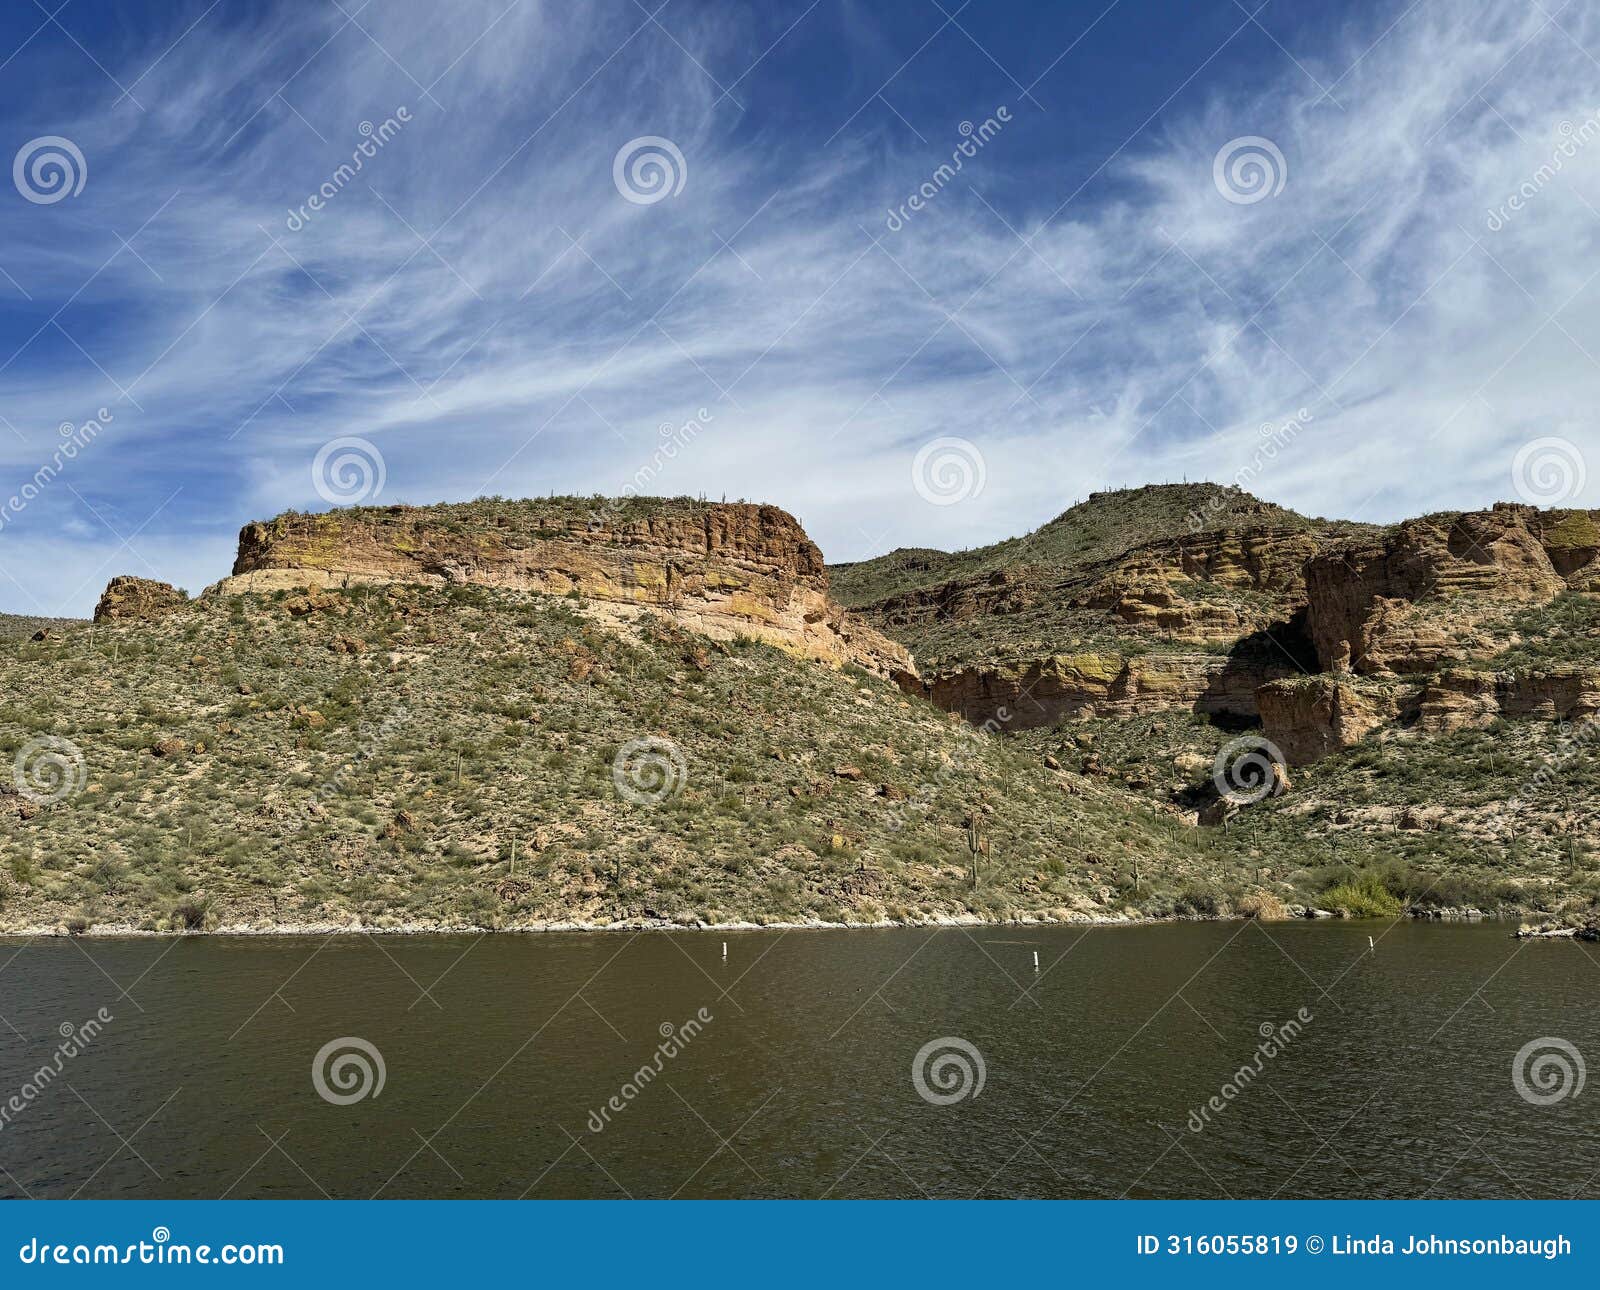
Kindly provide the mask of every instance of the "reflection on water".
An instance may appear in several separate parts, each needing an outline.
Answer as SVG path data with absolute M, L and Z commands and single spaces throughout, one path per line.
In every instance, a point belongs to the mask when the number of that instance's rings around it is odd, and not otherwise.
M 638 1197 L 1595 1196 L 1600 1185 L 1600 1088 L 1555 1098 L 1539 1078 L 1600 1054 L 1600 959 L 1582 944 L 1515 942 L 1498 926 L 1195 924 L 1127 929 L 1007 928 L 833 932 L 8 941 L 0 950 L 0 1194 L 37 1196 Z M 1564 1039 L 1548 1062 L 1530 1050 L 1520 1093 L 1512 1069 L 1518 1051 L 1537 1039 Z

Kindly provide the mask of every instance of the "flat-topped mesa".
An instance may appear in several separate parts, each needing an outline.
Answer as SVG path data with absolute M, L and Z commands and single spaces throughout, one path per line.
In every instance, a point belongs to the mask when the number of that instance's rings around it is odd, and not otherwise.
M 823 556 L 792 516 L 775 506 L 656 498 L 553 498 L 454 504 L 352 508 L 317 514 L 290 513 L 243 528 L 233 574 L 207 593 L 232 595 L 308 587 L 333 588 L 378 584 L 473 585 L 570 597 L 594 616 L 620 620 L 655 611 L 711 638 L 755 637 L 795 653 L 835 664 L 854 663 L 883 675 L 915 672 L 909 652 L 846 612 L 830 598 Z

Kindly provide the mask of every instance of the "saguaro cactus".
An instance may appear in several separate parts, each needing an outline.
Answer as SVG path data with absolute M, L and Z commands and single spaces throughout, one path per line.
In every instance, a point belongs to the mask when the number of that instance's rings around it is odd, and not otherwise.
M 989 855 L 990 847 L 988 835 L 983 831 L 981 813 L 974 811 L 968 814 L 966 825 L 967 832 L 966 843 L 971 857 L 972 875 L 972 887 L 977 888 L 981 882 L 980 857 Z

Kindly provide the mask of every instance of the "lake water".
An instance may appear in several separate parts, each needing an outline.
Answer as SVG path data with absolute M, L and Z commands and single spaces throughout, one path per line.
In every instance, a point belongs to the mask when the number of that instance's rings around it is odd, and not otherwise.
M 1560 1197 L 1600 1195 L 1600 1085 L 1540 1106 L 1517 1092 L 1512 1063 L 1530 1041 L 1557 1038 L 1600 1060 L 1600 954 L 1582 944 L 1514 942 L 1503 925 L 1184 924 L 1123 929 L 1017 928 L 501 936 L 47 940 L 0 942 L 0 1195 L 48 1197 L 968 1197 Z M 382 1055 L 382 1092 L 341 1103 L 319 1093 L 312 1066 L 324 1044 L 355 1037 Z M 918 1092 L 912 1064 L 926 1043 L 955 1038 L 971 1045 L 922 1081 L 935 1098 L 957 1093 L 967 1071 L 966 1096 L 938 1105 Z M 110 1019 L 54 1074 L 62 1032 L 99 1015 Z M 323 1065 L 322 1086 L 335 1098 L 363 1091 L 356 1068 Z M 1273 1057 L 1258 1057 L 1264 1029 L 1294 1021 Z M 659 1057 L 665 1025 L 677 1027 L 676 1055 Z M 1191 1118 L 1214 1096 L 1222 1110 Z

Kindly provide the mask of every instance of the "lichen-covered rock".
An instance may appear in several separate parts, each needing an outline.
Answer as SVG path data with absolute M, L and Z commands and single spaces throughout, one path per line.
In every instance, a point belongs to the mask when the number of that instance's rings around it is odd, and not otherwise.
M 1553 509 L 1536 513 L 1529 522 L 1555 569 L 1573 590 L 1600 590 L 1600 511 L 1573 509 Z
M 162 617 L 188 603 L 188 598 L 182 591 L 164 582 L 125 575 L 113 578 L 108 584 L 94 612 L 95 621 L 124 619 L 147 620 Z
M 916 671 L 909 652 L 831 601 L 822 555 L 792 516 L 773 506 L 636 498 L 619 501 L 556 498 L 416 507 L 355 508 L 314 515 L 291 513 L 243 528 L 233 574 L 207 593 L 227 595 L 398 583 L 483 586 L 564 596 L 593 617 L 621 622 L 651 611 L 671 618 L 684 627 L 716 639 L 751 636 L 801 655 L 839 664 L 854 663 L 885 676 Z

